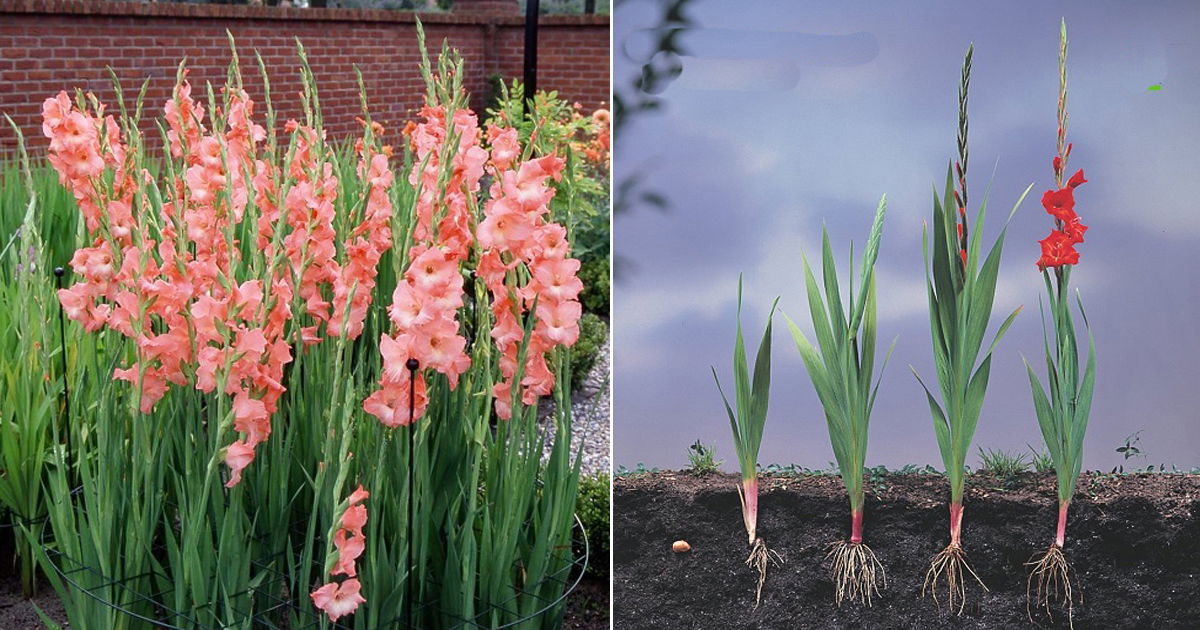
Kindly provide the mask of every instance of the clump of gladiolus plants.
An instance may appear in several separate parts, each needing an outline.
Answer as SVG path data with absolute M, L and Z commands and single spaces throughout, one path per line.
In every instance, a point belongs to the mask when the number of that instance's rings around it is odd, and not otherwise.
M 744 563 L 758 573 L 755 606 L 759 603 L 769 564 L 782 562 L 782 558 L 768 547 L 757 531 L 758 513 L 758 456 L 768 408 L 770 384 L 772 321 L 778 298 L 772 306 L 765 331 L 759 346 L 753 367 L 748 366 L 741 324 L 742 284 L 739 277 L 737 309 L 737 329 L 733 359 L 734 385 L 736 412 L 730 405 L 714 367 L 712 372 L 729 418 L 742 479 L 741 485 L 737 487 L 741 502 L 743 521 L 751 552 Z
M 940 201 L 935 193 L 932 225 L 923 229 L 923 249 L 934 355 L 941 404 L 913 369 L 926 393 L 938 445 L 950 486 L 950 543 L 931 560 L 922 591 L 936 598 L 939 585 L 944 579 L 949 609 L 957 601 L 959 614 L 965 606 L 966 576 L 971 575 L 986 591 L 986 586 L 970 566 L 961 542 L 966 457 L 970 450 L 988 384 L 993 351 L 1021 309 L 1014 310 L 1000 326 L 981 358 L 980 354 L 991 315 L 1007 222 L 984 259 L 982 255 L 982 231 L 987 205 L 986 194 L 969 228 L 967 209 L 967 105 L 973 47 L 967 51 L 962 68 L 959 95 L 958 161 L 948 168 L 944 196 Z M 1019 197 L 1009 216 L 1009 221 L 1032 186 Z
M 1042 206 L 1055 219 L 1051 234 L 1041 241 L 1042 254 L 1037 263 L 1045 281 L 1054 333 L 1053 342 L 1043 327 L 1048 386 L 1043 387 L 1032 367 L 1026 361 L 1038 422 L 1057 476 L 1058 519 L 1054 541 L 1040 557 L 1029 563 L 1032 568 L 1027 585 L 1027 597 L 1049 613 L 1052 599 L 1063 602 L 1071 618 L 1075 596 L 1070 577 L 1070 567 L 1063 552 L 1068 511 L 1082 465 L 1082 447 L 1094 390 L 1095 374 L 1095 347 L 1089 331 L 1087 362 L 1080 373 L 1077 332 L 1070 306 L 1069 285 L 1071 270 L 1080 260 L 1075 245 L 1083 242 L 1086 229 L 1075 210 L 1074 190 L 1087 181 L 1081 168 L 1063 184 L 1072 145 L 1066 141 L 1067 118 L 1067 84 L 1066 61 L 1068 43 L 1064 19 L 1061 26 L 1059 57 L 1059 93 L 1057 113 L 1057 152 L 1052 161 L 1055 189 L 1045 191 Z M 1075 297 L 1085 328 L 1088 323 L 1081 299 Z
M 876 344 L 877 298 L 874 268 L 878 255 L 886 206 L 885 196 L 880 201 L 861 262 L 861 275 L 857 296 L 854 290 L 853 264 L 849 271 L 848 302 L 843 306 L 832 248 L 827 230 L 822 234 L 823 297 L 806 256 L 803 261 L 808 303 L 817 346 L 812 344 L 797 325 L 788 317 L 788 325 L 824 410 L 827 426 L 838 468 L 850 498 L 851 532 L 849 540 L 832 543 L 827 558 L 831 560 L 831 577 L 835 585 L 835 598 L 839 607 L 845 599 L 857 600 L 869 606 L 881 580 L 886 587 L 886 572 L 874 553 L 863 541 L 864 492 L 863 477 L 870 419 L 878 390 L 891 350 L 885 356 L 878 380 L 874 375 Z
M 571 212 L 581 170 L 569 153 L 541 152 L 511 125 L 481 125 L 466 104 L 462 60 L 452 51 L 422 62 L 426 105 L 396 139 L 371 114 L 362 88 L 362 133 L 340 145 L 324 131 L 316 79 L 298 46 L 302 84 L 297 118 L 279 122 L 261 59 L 262 101 L 251 96 L 235 50 L 225 86 L 198 93 L 182 63 L 158 128 L 165 155 L 154 159 L 142 132 L 145 86 L 129 108 L 115 79 L 116 111 L 90 93 L 58 93 L 42 107 L 51 164 L 83 217 L 69 269 L 74 281 L 56 292 L 72 336 L 64 345 L 69 403 L 49 475 L 49 539 L 38 560 L 65 601 L 74 628 L 135 628 L 137 616 L 185 627 L 252 627 L 266 613 L 273 623 L 297 623 L 314 613 L 347 627 L 503 625 L 532 619 L 561 596 L 569 567 L 579 457 L 570 451 L 569 352 L 579 334 L 579 263 L 571 254 Z M 69 583 L 55 570 L 65 559 L 95 570 Z M 547 431 L 538 426 L 537 402 L 552 395 L 557 403 Z M 546 439 L 554 440 L 548 460 L 541 458 Z M 154 602 L 137 594 L 166 594 Z

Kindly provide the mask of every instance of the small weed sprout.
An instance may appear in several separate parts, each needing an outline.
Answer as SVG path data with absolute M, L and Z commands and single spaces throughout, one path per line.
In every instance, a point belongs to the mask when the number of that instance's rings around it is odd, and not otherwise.
M 1146 455 L 1139 449 L 1141 429 L 1128 436 L 1123 440 L 1123 445 L 1115 449 L 1115 451 L 1122 454 L 1125 461 L 1135 457 L 1145 459 Z
M 1030 463 L 1032 464 L 1034 471 L 1040 473 L 1054 472 L 1054 465 L 1052 457 L 1046 451 L 1037 449 L 1027 444 L 1030 450 Z
M 979 447 L 979 453 L 981 464 L 981 471 L 991 473 L 1002 478 L 1014 477 L 1029 470 L 1031 463 L 1025 453 L 1011 453 L 998 449 L 986 449 Z
M 723 462 L 715 459 L 715 448 L 704 444 L 699 439 L 689 447 L 688 455 L 689 463 L 689 472 L 698 477 L 707 475 L 718 471 L 720 466 Z

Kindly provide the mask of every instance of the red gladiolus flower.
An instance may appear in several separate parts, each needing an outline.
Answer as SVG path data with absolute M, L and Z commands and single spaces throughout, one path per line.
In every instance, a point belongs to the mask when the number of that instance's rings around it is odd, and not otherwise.
M 1069 188 L 1073 189 L 1084 183 L 1087 183 L 1087 181 L 1084 177 L 1083 169 L 1080 169 L 1069 179 L 1068 184 Z
M 1064 222 L 1062 232 L 1075 244 L 1084 242 L 1084 234 L 1087 230 L 1089 226 L 1083 225 L 1077 215 Z
M 1042 255 L 1037 264 L 1040 269 L 1045 269 L 1051 267 L 1059 267 L 1065 264 L 1077 264 L 1079 259 L 1079 253 L 1073 248 L 1074 242 L 1071 237 L 1059 230 L 1053 230 L 1046 238 L 1039 241 L 1042 248 Z
M 1048 190 L 1044 193 L 1042 201 L 1043 206 L 1047 212 L 1056 218 L 1064 222 L 1070 220 L 1074 215 L 1073 209 L 1075 204 L 1072 187 L 1067 187 L 1057 190 Z

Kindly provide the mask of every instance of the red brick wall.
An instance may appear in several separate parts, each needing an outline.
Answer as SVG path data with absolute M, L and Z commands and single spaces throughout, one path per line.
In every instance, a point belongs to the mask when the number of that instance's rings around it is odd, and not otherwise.
M 262 85 L 253 52 L 261 53 L 271 82 L 271 94 L 280 122 L 298 115 L 300 81 L 294 39 L 301 38 L 316 78 L 327 130 L 334 138 L 358 131 L 359 100 L 353 65 L 362 69 L 372 115 L 396 132 L 421 104 L 425 88 L 419 75 L 415 17 L 412 13 L 356 9 L 289 9 L 225 5 L 53 0 L 0 0 L 0 113 L 8 113 L 22 129 L 32 149 L 41 149 L 45 142 L 40 131 L 41 102 L 51 95 L 78 87 L 95 92 L 105 103 L 116 106 L 106 66 L 112 66 L 130 103 L 145 79 L 150 78 L 144 117 L 157 118 L 172 88 L 177 64 L 186 55 L 195 98 L 201 99 L 206 81 L 221 87 L 230 58 L 226 29 L 235 37 L 248 93 L 257 101 L 256 117 L 265 116 Z M 539 28 L 538 87 L 594 109 L 609 100 L 609 32 L 607 16 L 543 16 Z M 488 94 L 487 76 L 521 77 L 523 64 L 523 16 L 513 12 L 469 11 L 421 14 L 431 52 L 436 53 L 444 38 L 463 55 L 467 73 L 465 83 L 477 111 Z M 10 153 L 17 143 L 7 127 L 0 131 L 0 153 Z M 142 129 L 157 138 L 158 134 L 148 119 Z

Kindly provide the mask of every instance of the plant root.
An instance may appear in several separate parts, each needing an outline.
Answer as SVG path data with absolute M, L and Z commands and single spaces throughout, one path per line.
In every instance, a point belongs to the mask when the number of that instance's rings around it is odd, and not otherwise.
M 745 564 L 757 571 L 759 575 L 756 590 L 756 600 L 754 608 L 757 608 L 761 600 L 761 592 L 765 582 L 768 565 L 773 563 L 777 566 L 782 565 L 783 559 L 777 552 L 768 548 L 765 543 L 761 538 L 756 538 L 752 546 L 752 550 L 750 556 L 746 559 Z
M 989 590 L 972 568 L 967 561 L 965 552 L 960 545 L 953 543 L 933 557 L 925 578 L 922 590 L 922 597 L 928 592 L 938 604 L 938 599 L 936 594 L 939 578 L 945 578 L 948 594 L 948 610 L 953 610 L 955 598 L 960 602 L 957 614 L 961 615 L 965 607 L 965 594 L 966 574 L 972 575 L 985 592 Z
M 856 600 L 870 607 L 872 603 L 872 594 L 879 595 L 878 581 L 877 577 L 882 579 L 883 584 L 886 589 L 886 575 L 883 567 L 872 550 L 866 544 L 843 541 L 838 541 L 830 544 L 826 559 L 832 558 L 830 576 L 836 587 L 835 599 L 839 608 L 845 599 Z
M 1033 622 L 1031 604 L 1038 608 L 1044 608 L 1052 621 L 1051 601 L 1057 601 L 1064 605 L 1068 613 L 1069 626 L 1073 629 L 1073 605 L 1076 593 L 1070 580 L 1070 567 L 1059 545 L 1052 545 L 1038 560 L 1036 556 L 1025 565 L 1032 567 L 1027 583 L 1027 614 Z M 1082 603 L 1083 599 L 1082 592 L 1078 592 L 1078 599 Z

